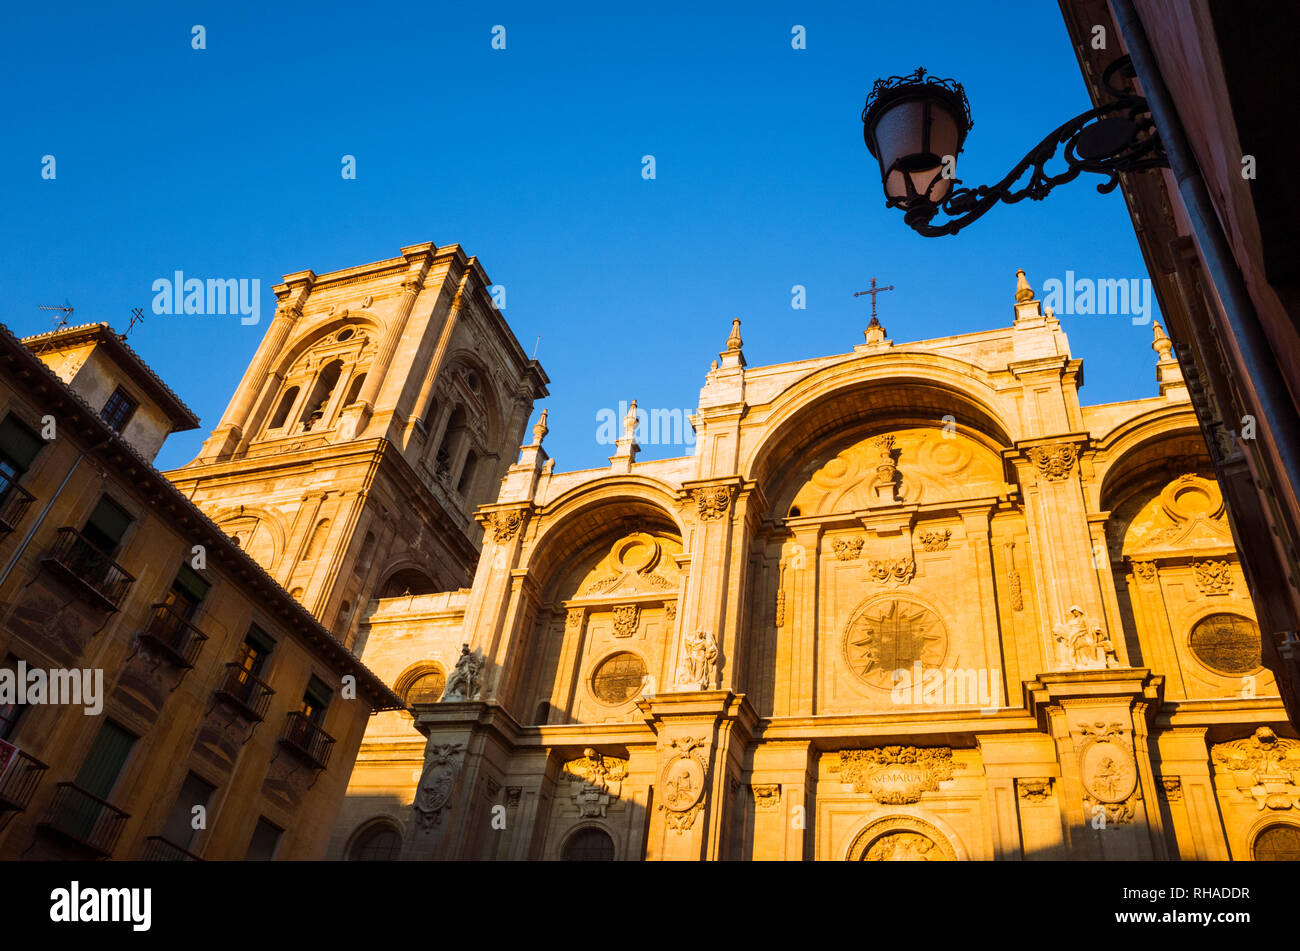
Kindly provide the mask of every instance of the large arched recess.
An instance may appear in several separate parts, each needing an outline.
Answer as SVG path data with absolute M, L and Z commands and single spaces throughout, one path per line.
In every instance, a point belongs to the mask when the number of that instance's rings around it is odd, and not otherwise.
M 1211 463 L 1202 433 L 1189 407 L 1161 406 L 1126 421 L 1097 440 L 1094 446 L 1104 466 L 1102 477 L 1095 481 L 1095 497 L 1088 500 L 1095 511 L 1115 511 L 1139 487 L 1161 477 L 1173 478 L 1185 471 L 1209 468 Z
M 952 416 L 957 429 L 997 451 L 1011 446 L 1019 434 L 995 407 L 998 397 L 984 370 L 962 361 L 932 354 L 909 355 L 890 353 L 887 360 L 872 356 L 838 364 L 804 378 L 780 394 L 767 410 L 766 435 L 742 463 L 744 477 L 759 482 L 777 517 L 785 515 L 784 502 L 798 476 L 831 458 L 836 452 L 884 426 L 899 427 L 926 424 L 944 425 L 944 416 Z
M 626 475 L 598 479 L 569 491 L 533 515 L 539 529 L 519 567 L 526 570 L 537 608 L 521 619 L 501 697 L 521 723 L 532 723 L 538 699 L 551 695 L 545 685 L 554 685 L 557 677 L 578 675 L 575 670 L 561 670 L 552 639 L 564 636 L 565 601 L 575 596 L 577 581 L 606 555 L 619 538 L 639 531 L 670 540 L 673 550 L 680 549 L 684 538 L 675 491 L 660 481 L 638 476 Z M 569 711 L 558 710 L 557 716 L 565 717 Z

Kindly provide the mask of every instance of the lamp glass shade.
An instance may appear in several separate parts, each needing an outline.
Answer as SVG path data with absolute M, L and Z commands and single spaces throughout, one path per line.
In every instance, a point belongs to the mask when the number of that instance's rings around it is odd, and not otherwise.
M 906 206 L 916 199 L 936 203 L 943 200 L 951 189 L 951 179 L 943 176 L 944 156 L 952 156 L 953 168 L 964 138 L 965 122 L 945 96 L 934 94 L 923 87 L 903 94 L 876 112 L 873 129 L 867 130 L 880 164 L 887 198 L 891 203 Z

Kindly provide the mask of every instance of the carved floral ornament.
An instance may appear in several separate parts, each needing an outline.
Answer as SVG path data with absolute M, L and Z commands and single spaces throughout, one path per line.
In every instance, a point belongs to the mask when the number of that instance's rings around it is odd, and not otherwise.
M 939 783 L 953 779 L 953 771 L 963 767 L 952 759 L 952 749 L 947 747 L 922 748 L 903 746 L 887 746 L 869 749 L 840 751 L 838 764 L 830 764 L 830 772 L 838 774 L 842 783 L 852 786 L 855 792 L 868 792 L 876 802 L 886 805 L 904 805 L 920 801 L 923 792 L 939 790 Z
M 760 810 L 772 810 L 779 807 L 781 795 L 781 784 L 766 784 L 751 786 L 756 808 Z
M 1059 443 L 1030 447 L 1025 454 L 1046 480 L 1050 482 L 1062 481 L 1068 478 L 1078 457 L 1078 446 L 1074 443 Z
M 678 736 L 667 739 L 661 748 L 668 756 L 659 774 L 659 809 L 664 812 L 667 827 L 678 834 L 684 834 L 692 828 L 704 804 L 709 766 L 705 750 L 708 744 L 708 736 Z
M 705 521 L 712 521 L 722 518 L 731 506 L 736 489 L 732 486 L 707 486 L 692 489 L 692 495 L 696 503 L 697 511 L 700 518 Z
M 1196 587 L 1205 595 L 1214 595 L 1227 594 L 1232 591 L 1233 583 L 1230 563 L 1226 560 L 1218 560 L 1193 561 L 1193 574 Z
M 523 509 L 510 509 L 490 511 L 485 518 L 485 527 L 491 531 L 493 540 L 499 543 L 508 541 L 515 536 L 523 524 L 525 513 Z
M 1215 765 L 1230 773 L 1237 789 L 1242 793 L 1254 799 L 1259 810 L 1270 809 L 1277 810 L 1300 809 L 1300 741 L 1279 737 L 1270 727 L 1259 727 L 1251 737 L 1217 744 L 1212 747 L 1211 758 Z
M 636 632 L 640 616 L 640 607 L 636 604 L 615 606 L 613 613 L 614 617 L 613 633 L 614 637 L 623 638 L 630 637 Z
M 1021 778 L 1016 780 L 1019 798 L 1032 803 L 1040 803 L 1048 801 L 1052 794 L 1052 778 Z

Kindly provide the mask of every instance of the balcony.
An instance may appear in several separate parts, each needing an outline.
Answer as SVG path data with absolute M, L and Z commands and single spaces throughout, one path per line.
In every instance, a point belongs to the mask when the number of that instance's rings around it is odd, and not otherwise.
M 0 769 L 0 813 L 21 812 L 25 810 L 44 773 L 48 768 L 45 764 L 21 750 L 15 749 L 7 769 Z
M 34 497 L 20 486 L 7 474 L 0 470 L 0 534 L 6 534 L 14 531 L 24 516 Z
M 146 844 L 140 858 L 141 861 L 161 862 L 199 862 L 203 861 L 200 857 L 161 836 L 148 836 L 146 840 Z
M 152 606 L 149 620 L 139 635 L 142 642 L 161 653 L 171 661 L 174 666 L 187 669 L 192 669 L 207 637 L 196 627 L 165 603 L 159 603 Z
M 111 612 L 118 609 L 128 589 L 135 579 L 110 557 L 72 527 L 60 528 L 55 544 L 42 560 L 43 564 L 51 568 L 72 586 L 80 589 L 90 599 Z
M 304 758 L 317 769 L 324 770 L 327 766 L 335 740 L 303 714 L 295 711 L 286 715 L 285 726 L 280 738 L 281 743 Z
M 66 839 L 72 844 L 101 858 L 108 858 L 115 848 L 123 828 L 130 815 L 73 783 L 59 783 L 44 819 L 37 825 L 38 829 Z
M 218 699 L 223 699 L 235 706 L 245 718 L 253 722 L 260 722 L 264 720 L 269 701 L 275 691 L 264 682 L 249 672 L 239 663 L 225 664 L 227 672 L 215 695 Z

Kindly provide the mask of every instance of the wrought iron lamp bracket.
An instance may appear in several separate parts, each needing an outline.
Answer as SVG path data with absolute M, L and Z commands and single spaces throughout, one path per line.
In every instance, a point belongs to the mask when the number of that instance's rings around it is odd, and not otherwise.
M 1045 137 L 996 185 L 954 189 L 940 202 L 912 201 L 903 219 L 922 236 L 933 237 L 955 234 L 1001 202 L 1012 204 L 1028 198 L 1035 201 L 1043 200 L 1055 187 L 1071 181 L 1084 171 L 1104 175 L 1108 179 L 1097 186 L 1098 193 L 1107 193 L 1118 186 L 1121 174 L 1168 166 L 1168 161 L 1145 99 L 1128 88 L 1117 88 L 1112 82 L 1119 73 L 1130 83 L 1134 74 L 1129 56 L 1123 56 L 1110 63 L 1101 80 L 1114 99 L 1067 121 Z M 1048 173 L 1044 167 L 1060 148 L 1067 167 L 1055 175 Z M 932 220 L 941 210 L 949 219 L 935 225 Z M 1016 187 L 1029 171 L 1028 182 Z M 960 179 L 954 179 L 952 185 L 960 185 Z

